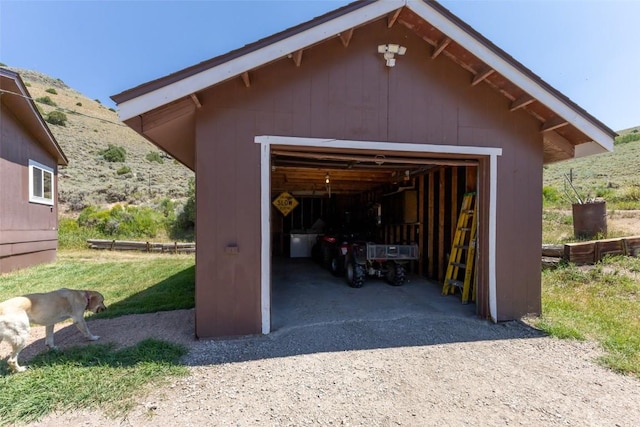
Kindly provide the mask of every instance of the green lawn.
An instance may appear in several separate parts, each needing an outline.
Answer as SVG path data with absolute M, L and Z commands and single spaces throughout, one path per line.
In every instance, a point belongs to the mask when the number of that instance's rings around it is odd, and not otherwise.
M 188 369 L 180 364 L 180 358 L 187 353 L 183 346 L 156 340 L 147 340 L 125 349 L 117 349 L 111 344 L 96 343 L 90 346 L 76 347 L 58 351 L 43 352 L 28 362 L 29 371 L 11 376 L 5 358 L 0 365 L 0 426 L 33 421 L 51 412 L 82 409 L 101 409 L 114 416 L 125 414 L 138 394 L 152 384 L 160 384 L 172 376 L 187 375 Z M 56 262 L 26 269 L 0 276 L 0 300 L 31 292 L 45 292 L 62 287 L 97 290 L 103 293 L 108 310 L 92 317 L 113 317 L 134 313 L 141 313 L 189 308 L 194 306 L 194 255 L 141 254 L 89 251 L 60 251 Z
M 542 317 L 533 320 L 533 324 L 551 335 L 562 338 L 597 341 L 605 351 L 601 363 L 617 372 L 634 375 L 640 378 L 640 258 L 626 257 L 606 258 L 594 266 L 578 267 L 574 265 L 563 265 L 553 270 L 545 270 L 542 275 Z

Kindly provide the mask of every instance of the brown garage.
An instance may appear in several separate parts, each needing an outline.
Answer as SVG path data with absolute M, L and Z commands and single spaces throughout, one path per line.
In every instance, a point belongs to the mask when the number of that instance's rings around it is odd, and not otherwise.
M 438 4 L 431 1 L 395 0 L 371 2 L 356 2 L 258 42 L 113 96 L 125 123 L 196 172 L 197 221 L 196 288 L 196 335 L 206 337 L 267 333 L 271 330 L 271 259 L 276 256 L 291 256 L 290 235 L 307 232 L 320 217 L 327 228 L 375 222 L 372 232 L 380 243 L 414 242 L 420 247 L 420 259 L 411 266 L 415 273 L 440 282 L 444 279 L 464 193 L 476 193 L 477 242 L 474 260 L 478 315 L 498 322 L 540 312 L 541 279 L 540 274 L 542 167 L 547 163 L 612 150 L 615 133 Z M 272 201 L 286 191 L 300 204 L 286 216 L 275 209 Z

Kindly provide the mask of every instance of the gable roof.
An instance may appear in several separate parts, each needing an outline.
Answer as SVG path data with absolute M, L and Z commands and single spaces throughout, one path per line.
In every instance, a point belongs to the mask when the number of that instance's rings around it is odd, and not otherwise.
M 120 118 L 132 125 L 131 119 L 190 96 L 197 105 L 197 92 L 233 78 L 249 79 L 249 72 L 287 56 L 301 62 L 305 49 L 330 39 L 339 38 L 346 47 L 354 31 L 372 21 L 387 18 L 387 26 L 404 25 L 432 46 L 431 55 L 425 55 L 425 61 L 446 57 L 470 72 L 470 84 L 488 84 L 509 99 L 511 112 L 522 109 L 538 119 L 543 138 L 546 163 L 613 150 L 613 141 L 616 133 L 587 112 L 435 1 L 429 0 L 380 0 L 376 1 L 357 1 L 309 21 L 228 53 L 200 63 L 159 79 L 141 85 L 111 97 L 118 104 Z
M 68 161 L 59 145 L 37 108 L 19 74 L 14 72 L 0 67 L 0 95 L 2 98 L 2 105 L 12 111 L 18 119 L 28 130 L 31 134 L 56 161 L 58 165 L 67 165 Z

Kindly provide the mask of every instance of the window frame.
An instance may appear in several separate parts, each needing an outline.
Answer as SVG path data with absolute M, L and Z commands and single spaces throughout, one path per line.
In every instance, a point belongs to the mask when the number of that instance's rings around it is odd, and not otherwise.
M 53 206 L 55 202 L 55 176 L 54 169 L 50 167 L 33 160 L 29 160 L 29 166 L 28 170 L 29 180 L 29 202 Z M 45 197 L 46 192 L 45 187 L 46 177 L 50 176 L 50 197 Z M 34 178 L 34 170 L 40 171 L 40 180 L 38 189 L 34 188 L 37 182 Z M 36 194 L 37 191 L 41 194 Z

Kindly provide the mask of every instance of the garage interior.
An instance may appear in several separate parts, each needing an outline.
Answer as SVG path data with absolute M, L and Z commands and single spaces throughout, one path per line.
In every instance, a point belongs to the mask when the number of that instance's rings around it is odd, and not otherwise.
M 313 247 L 318 237 L 324 235 L 353 235 L 360 239 L 382 244 L 418 244 L 419 260 L 410 262 L 408 270 L 412 277 L 422 279 L 437 295 L 441 293 L 464 194 L 477 191 L 479 160 L 470 156 L 458 155 L 454 157 L 438 154 L 331 149 L 312 147 L 271 146 L 271 201 L 288 192 L 297 202 L 297 206 L 285 215 L 272 204 L 271 225 L 273 275 L 281 270 L 283 264 L 296 265 L 292 268 L 300 272 L 301 264 L 326 277 L 332 277 L 322 263 L 312 261 Z M 364 287 L 374 283 L 392 288 L 379 278 L 367 277 Z M 333 277 L 334 281 L 346 289 L 350 288 L 344 277 Z M 443 298 L 461 303 L 461 294 L 457 292 Z

